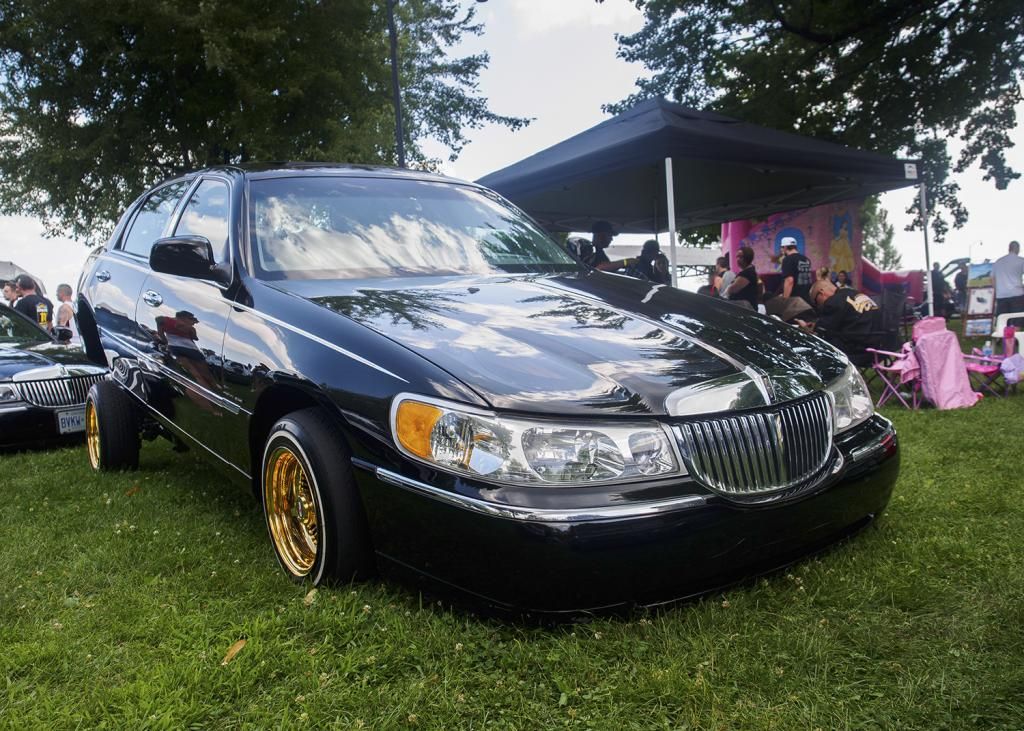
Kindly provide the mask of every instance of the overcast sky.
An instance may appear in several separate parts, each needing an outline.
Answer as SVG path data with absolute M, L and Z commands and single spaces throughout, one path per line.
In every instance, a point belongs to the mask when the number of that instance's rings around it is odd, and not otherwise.
M 528 127 L 516 133 L 495 126 L 469 131 L 470 143 L 456 162 L 444 164 L 444 172 L 471 181 L 545 148 L 604 120 L 600 105 L 621 100 L 633 91 L 635 79 L 645 71 L 616 57 L 615 33 L 633 33 L 641 27 L 643 19 L 630 0 L 606 0 L 602 5 L 590 0 L 492 0 L 476 6 L 486 27 L 483 36 L 466 40 L 463 53 L 486 49 L 491 55 L 491 66 L 480 76 L 480 90 L 496 113 L 534 118 Z M 942 261 L 970 254 L 976 259 L 1002 256 L 1010 239 L 1021 238 L 1016 207 L 1020 205 L 1024 183 L 1016 180 L 1007 191 L 997 191 L 990 182 L 983 182 L 977 169 L 957 177 L 971 219 L 965 228 L 951 233 L 947 242 L 933 247 L 932 259 Z M 10 259 L 42 278 L 51 293 L 60 281 L 75 285 L 87 251 L 83 245 L 63 239 L 43 239 L 41 226 L 31 219 L 0 217 L 0 259 Z M 882 200 L 896 229 L 896 241 L 907 267 L 922 267 L 924 260 L 921 232 L 904 232 L 907 218 L 902 212 L 917 193 L 915 188 L 885 194 Z M 1012 167 L 1024 171 L 1024 134 L 1020 125 L 1011 136 L 1018 145 L 1007 153 Z M 1018 118 L 1024 118 L 1024 107 L 1018 109 Z

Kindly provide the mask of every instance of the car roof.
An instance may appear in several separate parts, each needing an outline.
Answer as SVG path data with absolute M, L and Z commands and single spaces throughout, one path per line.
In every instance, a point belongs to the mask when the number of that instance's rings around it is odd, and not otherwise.
M 411 179 L 467 185 L 478 187 L 475 183 L 430 172 L 402 168 L 346 163 L 308 162 L 289 161 L 287 162 L 258 162 L 212 167 L 190 173 L 194 175 L 211 172 L 218 172 L 234 175 L 242 175 L 251 179 L 259 179 L 279 177 L 313 177 L 322 176 L 367 177 L 381 177 L 401 179 Z

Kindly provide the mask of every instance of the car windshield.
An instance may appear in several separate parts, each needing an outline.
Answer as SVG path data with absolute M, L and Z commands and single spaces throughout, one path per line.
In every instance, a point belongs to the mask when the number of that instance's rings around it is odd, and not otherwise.
M 6 305 L 0 305 L 0 344 L 22 344 L 48 342 L 50 338 L 41 328 Z
M 370 278 L 454 274 L 535 273 L 576 271 L 578 264 L 529 219 L 494 196 L 470 186 L 439 182 L 388 178 L 327 176 L 323 177 L 286 177 L 252 181 L 250 192 L 250 222 L 254 263 L 257 277 L 273 280 L 285 279 Z

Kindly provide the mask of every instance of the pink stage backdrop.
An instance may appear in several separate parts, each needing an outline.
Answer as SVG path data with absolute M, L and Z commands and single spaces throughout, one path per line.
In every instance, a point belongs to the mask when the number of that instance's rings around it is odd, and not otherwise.
M 734 269 L 739 247 L 749 246 L 755 250 L 754 265 L 760 275 L 775 274 L 780 271 L 780 265 L 769 260 L 772 255 L 779 253 L 781 239 L 790 236 L 797 240 L 799 251 L 809 258 L 815 271 L 824 265 L 836 272 L 844 270 L 851 274 L 856 287 L 861 285 L 862 232 L 859 213 L 862 200 L 854 200 L 772 215 L 765 219 L 727 222 L 722 225 L 723 253 L 728 253 Z

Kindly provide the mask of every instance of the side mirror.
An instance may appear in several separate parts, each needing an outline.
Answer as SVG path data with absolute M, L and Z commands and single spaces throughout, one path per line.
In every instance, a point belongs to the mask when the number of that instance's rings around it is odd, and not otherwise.
M 210 241 L 206 237 L 189 235 L 163 238 L 156 241 L 152 247 L 149 259 L 150 268 L 157 272 L 198 279 L 206 279 L 228 284 L 231 274 L 223 268 L 216 266 Z

